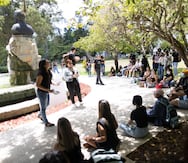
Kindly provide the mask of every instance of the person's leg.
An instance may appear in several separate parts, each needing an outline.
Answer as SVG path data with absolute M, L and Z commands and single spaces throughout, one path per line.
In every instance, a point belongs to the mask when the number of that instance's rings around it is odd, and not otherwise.
M 75 83 L 75 91 L 78 98 L 79 102 L 82 102 L 82 100 L 80 88 L 80 87 L 79 83 L 76 79 L 74 85 Z
M 44 123 L 47 124 L 48 122 L 46 115 L 46 109 L 49 103 L 49 94 L 41 91 L 39 89 L 37 92 L 40 103 L 40 114 Z
M 123 131 L 125 135 L 133 137 L 135 137 L 134 131 L 135 129 L 135 127 L 130 127 L 129 125 L 121 123 L 120 126 L 120 127 Z
M 173 62 L 173 73 L 175 77 L 178 73 L 177 69 L 178 63 L 179 62 Z
M 96 74 L 97 72 L 96 76 L 97 74 L 96 84 L 99 84 L 100 79 L 99 81 L 100 77 L 99 79 L 100 73 L 100 69 L 98 70 L 96 70 Z
M 74 94 L 74 86 L 73 82 L 66 82 L 69 93 L 70 99 L 73 105 L 74 103 L 75 105 Z

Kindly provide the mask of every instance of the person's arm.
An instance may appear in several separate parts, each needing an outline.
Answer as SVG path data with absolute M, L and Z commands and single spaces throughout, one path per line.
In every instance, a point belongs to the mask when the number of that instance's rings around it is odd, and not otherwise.
M 94 137 L 94 141 L 98 143 L 101 143 L 107 141 L 107 134 L 105 129 L 102 125 L 98 124 L 97 126 L 98 130 L 99 133 L 97 137 Z
M 43 79 L 43 76 L 42 75 L 38 75 L 36 79 L 36 84 L 37 88 L 46 92 L 50 92 L 49 93 L 53 92 L 53 90 L 51 90 L 42 86 L 41 84 Z

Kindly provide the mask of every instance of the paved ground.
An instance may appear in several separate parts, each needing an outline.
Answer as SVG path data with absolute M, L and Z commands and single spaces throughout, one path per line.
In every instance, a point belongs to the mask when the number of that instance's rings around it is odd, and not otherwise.
M 115 115 L 119 123 L 123 121 L 128 121 L 131 110 L 135 107 L 131 104 L 132 100 L 132 97 L 137 94 L 142 95 L 145 106 L 151 105 L 154 101 L 153 94 L 153 89 L 143 88 L 139 88 L 136 84 L 132 84 L 131 80 L 123 77 L 103 77 L 104 86 L 99 85 L 95 85 L 95 77 L 80 76 L 80 82 L 87 84 L 91 86 L 91 91 L 84 99 L 84 106 L 79 108 L 71 108 L 70 106 L 58 112 L 48 115 L 49 121 L 50 121 L 56 124 L 58 119 L 63 116 L 70 120 L 74 130 L 79 133 L 81 139 L 81 143 L 84 144 L 83 138 L 85 135 L 95 133 L 95 122 L 97 121 L 98 105 L 98 101 L 101 99 L 105 99 L 109 101 L 111 105 L 111 110 Z M 8 131 L 0 133 L 0 163 L 37 163 L 43 154 L 51 150 L 56 139 L 56 126 L 51 128 L 45 128 L 39 119 L 34 121 L 26 123 Z M 120 154 L 124 156 L 134 150 L 138 146 L 146 141 L 149 137 L 145 139 L 138 139 L 130 138 L 123 136 L 120 129 L 118 129 L 118 135 L 122 142 L 120 149 Z M 152 136 L 156 134 L 161 128 L 150 126 L 150 131 Z M 186 111 L 180 111 L 179 113 L 182 117 L 186 118 Z M 82 148 L 84 154 L 87 159 L 89 155 L 86 149 Z M 133 162 L 127 159 L 127 162 Z

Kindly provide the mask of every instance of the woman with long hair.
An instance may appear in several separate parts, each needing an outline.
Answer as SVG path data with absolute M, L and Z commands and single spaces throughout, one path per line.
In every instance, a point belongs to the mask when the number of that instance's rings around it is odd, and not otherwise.
M 63 152 L 69 159 L 71 163 L 78 163 L 83 162 L 83 155 L 81 151 L 81 148 L 79 136 L 76 132 L 74 132 L 68 119 L 67 119 L 63 117 L 58 120 L 57 129 L 57 142 L 55 143 L 54 150 Z
M 49 123 L 47 118 L 46 115 L 46 109 L 49 104 L 49 93 L 51 93 L 55 91 L 49 88 L 52 83 L 52 74 L 50 70 L 51 66 L 50 62 L 46 59 L 44 59 L 39 62 L 39 69 L 36 80 L 37 91 L 37 95 L 39 99 L 40 105 L 40 112 L 38 116 L 44 123 L 46 127 L 50 127 L 55 125 L 51 123 Z
M 79 74 L 77 70 L 73 64 L 72 60 L 69 60 L 69 58 L 66 62 L 66 67 L 63 72 L 63 77 L 66 82 L 66 85 L 70 95 L 70 99 L 73 105 L 73 106 L 78 107 L 75 105 L 75 101 L 74 97 L 75 95 L 77 96 L 79 101 L 79 105 L 83 105 L 81 93 L 80 85 L 78 80 Z
M 96 129 L 97 133 L 95 136 L 91 136 L 89 135 L 85 137 L 85 141 L 88 142 L 84 144 L 85 147 L 90 148 L 90 147 L 95 148 L 102 148 L 106 150 L 113 149 L 116 151 L 118 150 L 118 146 L 120 141 L 117 135 L 116 130 L 118 126 L 117 122 L 114 115 L 111 112 L 110 105 L 108 101 L 104 100 L 100 100 L 99 102 L 98 109 L 99 109 L 98 114 L 98 120 L 96 124 Z

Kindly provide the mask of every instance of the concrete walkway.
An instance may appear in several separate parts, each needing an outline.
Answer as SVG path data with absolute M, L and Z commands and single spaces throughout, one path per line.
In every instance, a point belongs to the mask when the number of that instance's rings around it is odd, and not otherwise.
M 91 86 L 91 92 L 83 99 L 84 103 L 83 107 L 77 108 L 72 108 L 70 106 L 58 112 L 52 114 L 48 116 L 49 121 L 57 124 L 57 119 L 63 116 L 69 119 L 71 123 L 74 130 L 79 133 L 82 146 L 84 142 L 83 139 L 84 135 L 95 133 L 95 124 L 97 120 L 98 112 L 98 101 L 102 99 L 107 99 L 110 103 L 112 112 L 114 113 L 119 123 L 124 121 L 128 121 L 130 113 L 134 107 L 131 103 L 132 103 L 132 97 L 137 94 L 141 95 L 143 97 L 143 101 L 146 106 L 153 104 L 154 100 L 153 95 L 153 89 L 143 88 L 139 88 L 136 84 L 132 84 L 130 79 L 122 77 L 103 77 L 104 86 L 99 85 L 95 85 L 95 77 L 80 76 L 80 82 L 87 84 Z M 47 128 L 46 129 L 39 119 L 34 121 L 26 123 L 8 131 L 0 133 L 0 163 L 37 163 L 42 156 L 42 155 L 51 150 L 56 139 L 56 127 Z M 138 139 L 130 138 L 123 136 L 121 130 L 117 129 L 118 135 L 122 142 L 121 144 L 119 153 L 124 157 L 129 153 L 149 139 L 149 137 L 145 139 Z M 150 125 L 150 131 L 152 136 L 153 136 L 162 129 Z M 187 111 L 179 111 L 179 113 L 183 118 L 187 118 Z M 89 158 L 89 154 L 86 149 L 82 148 L 84 154 L 86 158 Z M 133 162 L 127 158 L 127 162 Z

